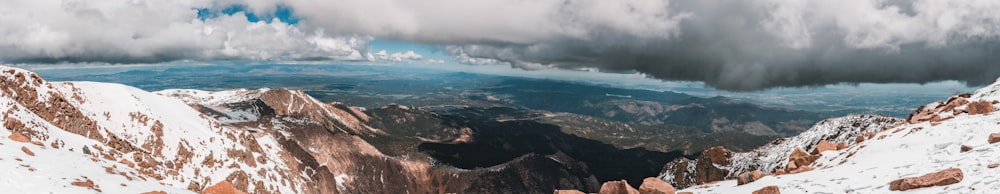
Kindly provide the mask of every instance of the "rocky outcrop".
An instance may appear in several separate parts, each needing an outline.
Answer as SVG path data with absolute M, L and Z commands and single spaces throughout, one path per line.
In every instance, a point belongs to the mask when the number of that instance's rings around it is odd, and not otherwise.
M 1000 142 L 1000 133 L 991 133 L 988 137 L 988 143 L 992 144 L 995 143 Z
M 639 191 L 634 188 L 628 184 L 624 179 L 619 181 L 611 181 L 603 183 L 599 192 L 599 194 L 639 194 Z
M 727 151 L 723 148 L 713 148 L 702 153 L 699 157 L 694 159 L 680 158 L 665 165 L 659 177 L 679 188 L 684 188 L 694 185 L 729 179 L 736 179 L 741 174 L 758 170 L 765 174 L 774 174 L 797 173 L 813 170 L 808 166 L 818 159 L 823 151 L 843 149 L 867 139 L 874 137 L 875 133 L 897 125 L 905 121 L 899 118 L 870 115 L 852 115 L 843 117 L 830 119 L 819 122 L 812 128 L 795 137 L 780 138 L 768 144 L 748 152 L 735 153 Z M 840 142 L 837 146 L 830 142 Z
M 694 160 L 690 160 L 683 158 L 673 161 L 665 165 L 664 172 L 673 172 L 673 174 L 667 174 L 664 176 L 671 176 L 674 185 L 683 188 L 692 185 L 700 184 L 713 181 L 723 180 L 729 177 L 730 170 L 719 168 L 717 167 L 729 165 L 733 153 L 727 149 L 721 146 L 711 148 L 702 152 L 700 157 Z
M 764 175 L 763 171 L 758 170 L 754 170 L 754 171 L 742 173 L 737 178 L 737 185 L 743 185 L 757 180 L 763 177 Z
M 972 115 L 981 114 L 986 114 L 995 111 L 993 106 L 991 102 L 981 100 L 979 101 L 973 102 L 968 104 L 967 110 L 968 114 Z
M 753 194 L 780 194 L 780 190 L 778 186 L 768 186 L 763 188 L 761 188 L 751 193 Z
M 911 177 L 898 179 L 889 183 L 890 190 L 897 191 L 904 191 L 912 189 L 927 187 L 948 185 L 960 182 L 964 179 L 962 170 L 958 168 L 950 168 L 947 169 L 917 177 Z
M 652 177 L 644 179 L 642 184 L 639 188 L 639 194 L 675 194 L 675 188 L 671 185 L 665 182 L 660 179 Z
M 789 154 L 789 159 L 788 164 L 785 170 L 791 173 L 795 173 L 802 172 L 811 164 L 822 155 L 815 154 L 810 154 L 801 148 L 797 148 Z

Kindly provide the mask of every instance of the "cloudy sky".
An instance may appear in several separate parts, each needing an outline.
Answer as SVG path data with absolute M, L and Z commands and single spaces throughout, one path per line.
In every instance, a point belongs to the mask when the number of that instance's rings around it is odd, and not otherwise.
M 157 63 L 183 60 L 206 61 L 232 60 L 289 61 L 385 61 L 433 63 L 493 64 L 525 69 L 594 68 L 615 72 L 637 72 L 663 80 L 696 81 L 721 89 L 739 91 L 791 86 L 813 86 L 843 83 L 922 83 L 953 79 L 971 85 L 992 84 L 1000 74 L 1000 7 L 1000 0 L 817 0 L 809 1 L 763 0 L 724 1 L 720 0 L 573 0 L 367 0 L 361 1 L 317 0 L 4 0 L 0 5 L 0 63 Z

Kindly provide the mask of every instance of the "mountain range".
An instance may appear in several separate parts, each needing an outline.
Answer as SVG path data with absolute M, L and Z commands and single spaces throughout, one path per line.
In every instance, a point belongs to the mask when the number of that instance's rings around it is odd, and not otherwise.
M 668 98 L 675 94 L 654 92 L 645 96 L 612 91 L 592 94 L 566 93 L 543 84 L 502 82 L 489 89 L 488 95 L 470 94 L 504 106 L 411 106 L 390 104 L 379 107 L 361 107 L 315 98 L 305 91 L 276 88 L 207 91 L 191 89 L 172 89 L 150 92 L 120 84 L 93 82 L 49 82 L 31 71 L 0 66 L 0 117 L 3 121 L 0 144 L 0 165 L 9 166 L 0 187 L 19 193 L 141 193 L 145 192 L 184 193 L 227 191 L 255 193 L 549 193 L 559 190 L 576 190 L 584 192 L 643 191 L 714 193 L 750 193 L 758 190 L 797 193 L 881 193 L 893 191 L 987 193 L 1000 187 L 995 176 L 1000 137 L 1000 118 L 992 113 L 1000 96 L 1000 82 L 970 94 L 958 95 L 917 108 L 907 119 L 875 115 L 853 115 L 823 120 L 816 114 L 738 102 L 723 98 Z M 693 110 L 679 115 L 676 110 Z

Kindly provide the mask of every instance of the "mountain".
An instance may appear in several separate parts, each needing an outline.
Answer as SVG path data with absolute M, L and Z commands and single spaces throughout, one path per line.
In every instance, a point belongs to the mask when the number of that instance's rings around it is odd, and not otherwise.
M 90 82 L 47 82 L 36 74 L 16 68 L 0 67 L 3 129 L 0 134 L 5 137 L 0 143 L 0 162 L 11 169 L 4 172 L 0 187 L 19 193 L 55 192 L 64 193 L 90 193 L 94 192 L 133 193 L 160 191 L 171 193 L 200 192 L 218 186 L 254 193 L 345 193 L 400 192 L 423 193 L 492 191 L 500 189 L 527 191 L 550 191 L 558 188 L 595 189 L 597 181 L 587 175 L 587 170 L 571 160 L 534 154 L 525 155 L 506 163 L 487 168 L 468 170 L 436 165 L 426 157 L 392 157 L 384 154 L 361 138 L 380 135 L 386 132 L 363 124 L 367 117 L 357 108 L 334 103 L 321 103 L 302 92 L 279 89 L 239 90 L 216 92 L 189 90 L 170 90 L 153 93 L 122 85 Z
M 678 159 L 666 165 L 660 178 L 684 189 L 680 191 L 699 193 L 773 193 L 777 191 L 787 193 L 888 193 L 894 191 L 903 191 L 919 193 L 994 193 L 1000 186 L 997 176 L 1000 159 L 1000 115 L 994 112 L 1000 99 L 1000 81 L 970 94 L 953 95 L 946 100 L 933 102 L 918 108 L 906 119 L 865 115 L 854 115 L 822 121 L 807 131 L 793 137 L 777 139 L 771 143 L 748 152 L 732 152 L 720 147 L 707 150 L 699 157 L 694 159 Z
M 970 94 L 958 95 L 920 107 L 906 119 L 871 115 L 853 115 L 823 120 L 797 135 L 783 138 L 750 135 L 748 130 L 703 131 L 696 127 L 632 124 L 601 116 L 580 113 L 500 107 L 427 106 L 414 108 L 396 104 L 375 108 L 365 108 L 318 100 L 302 90 L 270 89 L 208 91 L 177 89 L 150 92 L 119 84 L 91 82 L 48 82 L 37 74 L 21 69 L 0 66 L 0 138 L 0 164 L 9 168 L 0 174 L 0 187 L 14 193 L 141 193 L 146 192 L 191 193 L 220 191 L 258 193 L 548 193 L 563 189 L 591 192 L 631 191 L 632 186 L 642 191 L 672 191 L 674 187 L 698 193 L 747 193 L 761 189 L 791 193 L 884 193 L 899 189 L 914 192 L 989 193 L 1000 187 L 995 178 L 1000 138 L 1000 118 L 994 111 L 1000 99 L 1000 82 Z M 709 148 L 697 154 L 682 151 Z M 720 103 L 740 104 L 721 99 L 713 99 Z M 623 98 L 619 93 L 600 97 Z

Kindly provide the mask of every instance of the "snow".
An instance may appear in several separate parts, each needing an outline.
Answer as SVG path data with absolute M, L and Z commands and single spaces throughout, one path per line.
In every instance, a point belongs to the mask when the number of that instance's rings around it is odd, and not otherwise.
M 917 189 L 894 193 L 995 193 L 1000 187 L 1000 169 L 987 168 L 988 164 L 1000 162 L 1000 143 L 990 145 L 987 140 L 990 133 L 1000 133 L 1000 113 L 995 112 L 988 115 L 975 115 L 961 114 L 952 119 L 946 120 L 935 126 L 928 122 L 902 125 L 878 132 L 874 138 L 838 151 L 828 151 L 812 165 L 816 170 L 795 174 L 765 177 L 749 184 L 737 186 L 735 180 L 728 180 L 700 186 L 694 186 L 682 191 L 691 191 L 697 193 L 747 193 L 771 185 L 778 185 L 782 193 L 889 193 L 889 182 L 900 178 L 918 176 L 954 167 L 962 169 L 965 180 L 955 184 Z M 973 97 L 986 98 L 994 98 L 994 90 L 981 90 Z M 960 152 L 960 145 L 972 146 L 974 150 L 967 152 Z
M 902 119 L 891 117 L 871 115 L 851 115 L 842 117 L 828 119 L 819 122 L 808 130 L 796 136 L 782 139 L 774 143 L 765 145 L 748 152 L 734 153 L 729 165 L 716 167 L 720 169 L 726 169 L 730 171 L 729 177 L 736 177 L 738 174 L 756 169 L 769 173 L 786 166 L 789 154 L 796 148 L 802 148 L 811 152 L 819 141 L 826 140 L 835 144 L 841 142 L 848 142 L 853 143 L 855 137 L 860 136 L 867 132 L 876 132 L 899 123 Z M 676 182 L 673 171 L 668 171 L 660 174 L 659 178 L 667 182 Z M 696 173 L 696 160 L 690 160 L 686 171 L 690 174 Z
M 181 98 L 174 98 L 119 84 L 88 82 L 45 82 L 41 80 L 42 84 L 31 87 L 39 92 L 40 99 L 46 99 L 53 94 L 64 96 L 69 104 L 88 118 L 96 122 L 98 133 L 105 137 L 115 136 L 147 153 L 155 153 L 156 147 L 141 146 L 161 139 L 163 143 L 159 153 L 153 155 L 157 161 L 174 161 L 178 156 L 178 150 L 184 145 L 192 154 L 190 163 L 177 163 L 176 174 L 166 173 L 163 168 L 157 168 L 154 173 L 164 176 L 162 181 L 139 175 L 136 169 L 120 164 L 116 160 L 132 160 L 131 152 L 113 159 L 93 158 L 82 153 L 81 148 L 87 145 L 94 152 L 113 149 L 100 142 L 63 130 L 29 110 L 10 96 L 0 95 L 0 120 L 16 119 L 44 138 L 38 139 L 44 146 L 15 142 L 7 138 L 12 132 L 0 126 L 0 134 L 3 138 L 0 142 L 0 164 L 9 170 L 0 173 L 0 188 L 5 188 L 4 192 L 19 193 L 85 193 L 97 191 L 69 185 L 73 181 L 87 177 L 98 185 L 102 191 L 113 193 L 138 193 L 156 190 L 162 190 L 171 193 L 189 193 L 186 188 L 193 181 L 209 186 L 237 171 L 248 172 L 250 180 L 263 180 L 266 187 L 275 187 L 279 193 L 292 193 L 299 185 L 270 181 L 266 181 L 268 176 L 280 177 L 277 173 L 288 168 L 275 161 L 280 160 L 279 145 L 269 133 L 255 136 L 270 162 L 251 167 L 226 156 L 229 150 L 242 151 L 249 150 L 243 144 L 230 140 L 226 135 L 240 136 L 244 131 L 221 125 L 220 121 L 203 115 L 191 107 Z M 222 102 L 240 100 L 235 94 L 267 91 L 263 90 L 235 90 L 230 94 L 186 90 L 193 100 L 203 100 L 207 102 Z M 11 77 L 9 70 L 30 75 L 35 74 L 21 69 L 0 66 L 0 75 Z M 204 166 L 199 163 L 208 157 L 213 157 L 226 163 L 213 166 Z M 104 168 L 113 166 L 116 172 L 128 172 L 133 180 L 128 180 L 124 176 L 106 173 Z M 37 156 L 25 156 L 20 147 L 24 145 L 34 152 Z M 162 136 L 155 134 L 152 129 L 158 121 L 162 126 Z M 65 146 L 58 148 L 47 147 L 51 142 L 65 142 Z M 22 86 L 33 83 L 31 76 L 25 76 L 29 79 Z M 71 96 L 79 96 L 81 100 L 77 100 Z M 254 184 L 248 190 L 255 191 Z M 236 168 L 228 168 L 234 163 Z

